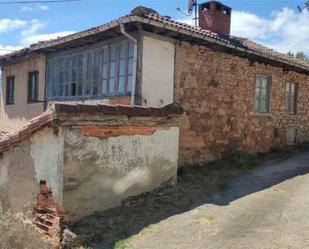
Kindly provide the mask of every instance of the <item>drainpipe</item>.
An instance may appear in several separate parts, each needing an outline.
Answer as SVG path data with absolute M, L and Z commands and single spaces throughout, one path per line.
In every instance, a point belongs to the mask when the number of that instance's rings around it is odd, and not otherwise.
M 131 99 L 131 105 L 134 105 L 135 101 L 135 96 L 136 80 L 137 69 L 136 71 L 137 62 L 136 64 L 137 58 L 137 46 L 138 42 L 136 38 L 133 37 L 133 36 L 126 32 L 124 24 L 119 21 L 120 29 L 121 33 L 134 43 L 134 60 L 133 71 L 132 82 Z

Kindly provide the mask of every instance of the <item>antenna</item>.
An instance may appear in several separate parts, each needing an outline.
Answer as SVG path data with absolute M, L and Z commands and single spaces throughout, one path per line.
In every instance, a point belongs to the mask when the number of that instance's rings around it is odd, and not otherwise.
M 198 21 L 197 12 L 197 0 L 189 0 L 188 5 L 188 10 L 186 13 L 184 10 L 183 12 L 179 6 L 176 10 L 187 16 L 191 16 L 193 12 L 193 7 L 194 9 L 195 15 L 193 19 L 194 19 L 195 23 L 195 26 L 197 26 L 197 19 Z

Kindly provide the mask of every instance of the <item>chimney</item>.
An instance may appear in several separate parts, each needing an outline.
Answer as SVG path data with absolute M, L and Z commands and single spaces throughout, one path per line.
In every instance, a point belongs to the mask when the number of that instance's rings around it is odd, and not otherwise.
M 199 27 L 203 29 L 207 30 L 223 35 L 230 35 L 231 13 L 232 9 L 230 7 L 226 6 L 219 2 L 215 1 L 210 1 L 200 4 L 199 5 Z

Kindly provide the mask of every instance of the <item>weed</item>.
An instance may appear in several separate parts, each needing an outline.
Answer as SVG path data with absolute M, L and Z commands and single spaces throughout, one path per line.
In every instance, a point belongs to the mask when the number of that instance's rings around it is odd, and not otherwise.
M 124 240 L 120 240 L 115 243 L 113 249 L 126 249 L 130 246 L 129 245 L 128 239 L 122 239 Z
M 236 150 L 234 151 L 229 151 L 225 153 L 224 152 L 223 159 L 224 164 L 226 164 L 231 167 L 245 170 L 246 169 L 250 169 L 257 166 L 261 164 L 262 160 L 257 156 L 243 151 Z

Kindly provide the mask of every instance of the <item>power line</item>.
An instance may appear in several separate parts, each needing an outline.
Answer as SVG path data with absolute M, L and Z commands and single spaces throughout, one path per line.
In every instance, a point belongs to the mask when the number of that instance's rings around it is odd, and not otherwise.
M 34 0 L 32 1 L 0 1 L 0 5 L 3 4 L 9 5 L 10 4 L 32 4 L 39 3 L 37 4 L 48 3 L 53 3 L 70 2 L 75 2 L 84 1 L 82 0 L 48 0 L 44 1 Z

